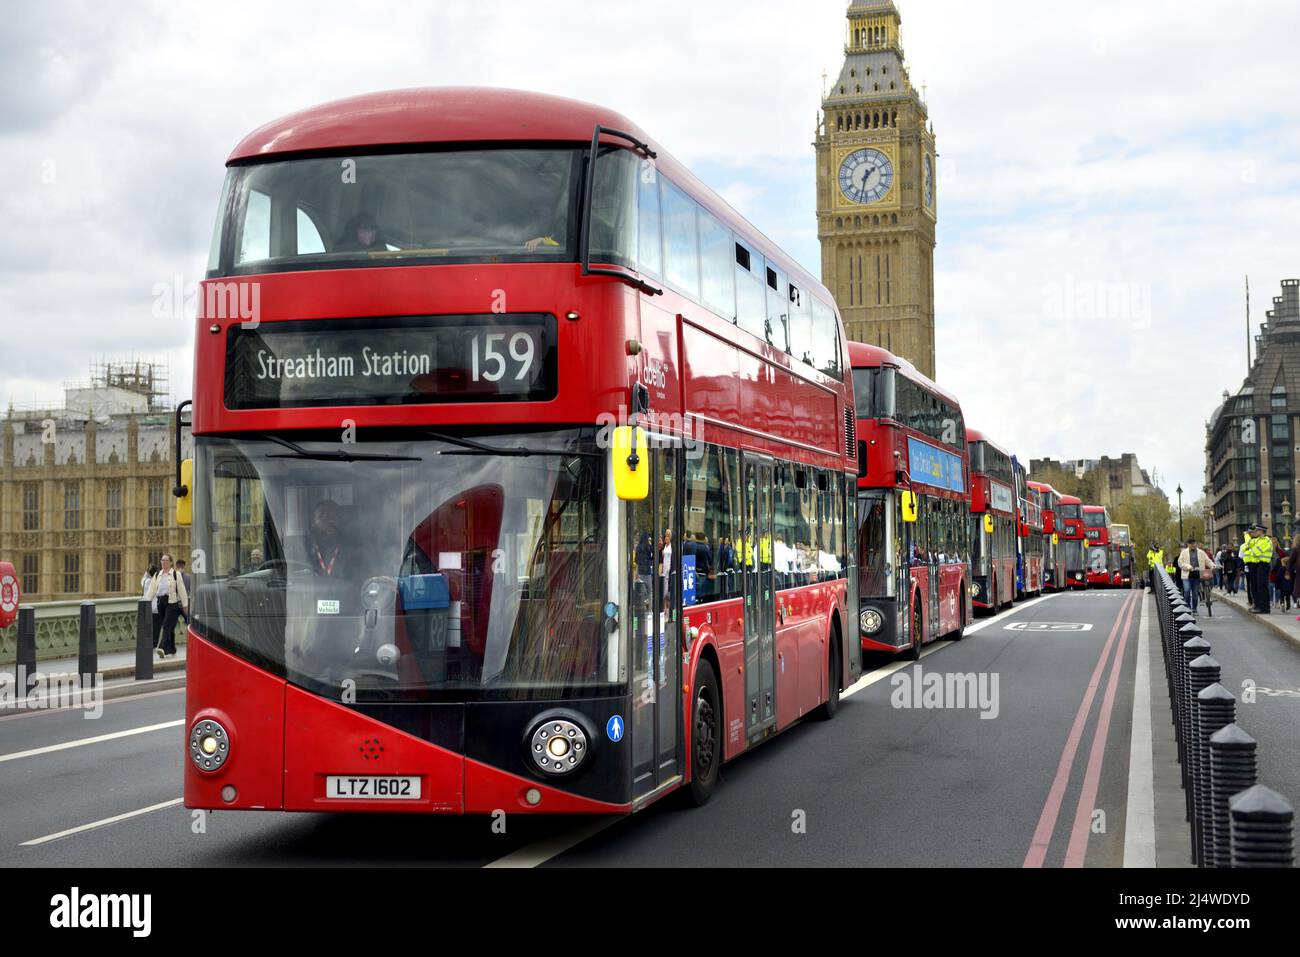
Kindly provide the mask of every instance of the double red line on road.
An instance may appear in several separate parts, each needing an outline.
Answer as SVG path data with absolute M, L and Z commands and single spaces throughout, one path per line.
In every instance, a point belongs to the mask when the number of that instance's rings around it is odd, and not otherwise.
M 1095 667 L 1063 749 L 1053 782 L 1042 811 L 1023 867 L 1042 867 L 1044 862 L 1064 799 L 1071 771 L 1095 696 L 1117 635 L 1122 635 L 1111 669 L 1073 826 L 1065 863 L 1067 867 L 1081 867 L 1086 850 L 1092 811 L 1099 783 L 1101 767 L 1120 669 L 1135 608 L 1142 599 L 1140 592 L 1133 592 L 1121 607 Z

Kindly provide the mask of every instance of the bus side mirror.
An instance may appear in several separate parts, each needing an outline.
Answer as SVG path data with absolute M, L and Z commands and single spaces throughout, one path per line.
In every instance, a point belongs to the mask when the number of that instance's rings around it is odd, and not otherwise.
M 1053 532 L 1052 539 L 1052 544 L 1055 546 L 1059 544 L 1059 538 L 1057 534 Z
M 176 498 L 176 520 L 178 525 L 182 527 L 192 526 L 193 498 L 193 483 L 194 463 L 193 459 L 185 459 L 180 464 L 180 484 L 172 491 Z
M 902 513 L 902 518 L 905 523 L 915 523 L 918 518 L 918 506 L 917 497 L 915 493 L 911 491 L 902 491 L 900 494 L 900 501 Z
M 645 431 L 637 426 L 618 426 L 612 432 L 612 462 L 616 495 L 621 501 L 643 501 L 649 496 L 649 469 L 648 444 Z
M 994 520 L 991 513 L 985 513 L 983 523 L 985 533 L 993 534 L 994 530 Z

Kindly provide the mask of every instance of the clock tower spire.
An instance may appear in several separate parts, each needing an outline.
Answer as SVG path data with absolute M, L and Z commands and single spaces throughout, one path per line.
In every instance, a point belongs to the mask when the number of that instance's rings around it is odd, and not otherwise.
M 933 261 L 937 207 L 934 139 L 924 99 L 911 84 L 900 39 L 901 16 L 893 0 L 852 0 L 847 11 L 844 65 L 824 97 L 814 144 L 816 153 L 818 234 L 822 249 L 822 281 L 835 295 L 850 339 L 880 345 L 912 361 L 926 376 L 935 376 Z

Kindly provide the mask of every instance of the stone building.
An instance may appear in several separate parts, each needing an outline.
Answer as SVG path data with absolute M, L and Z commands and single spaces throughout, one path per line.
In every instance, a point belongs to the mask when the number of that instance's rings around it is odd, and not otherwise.
M 1284 538 L 1294 531 L 1300 461 L 1300 279 L 1286 279 L 1255 339 L 1255 355 L 1248 375 L 1235 394 L 1226 391 L 1206 425 L 1206 496 L 1216 544 L 1240 541 L 1248 524 L 1260 522 Z
M 88 385 L 65 388 L 64 404 L 55 408 L 17 410 L 11 405 L 0 422 L 0 559 L 12 562 L 18 575 L 25 603 L 131 595 L 138 592 L 142 574 L 165 550 L 184 558 L 189 554 L 190 530 L 176 526 L 173 495 L 175 459 L 173 418 L 165 396 L 165 374 L 155 364 L 137 362 L 97 366 Z M 183 451 L 188 456 L 192 443 L 186 431 Z
M 1117 457 L 1103 456 L 1097 459 L 1071 459 L 1067 460 L 1035 459 L 1030 461 L 1030 476 L 1048 482 L 1051 474 L 1073 475 L 1080 480 L 1091 477 L 1097 500 L 1085 503 L 1101 505 L 1112 509 L 1128 497 L 1159 493 L 1148 472 L 1141 467 L 1135 454 L 1126 452 Z
M 910 81 L 899 36 L 901 17 L 892 0 L 854 0 L 848 7 L 844 65 L 824 98 L 815 138 L 818 233 L 822 250 L 822 280 L 835 296 L 850 339 L 881 346 L 906 358 L 929 377 L 935 377 L 935 349 L 933 261 L 937 208 L 935 143 L 926 105 Z

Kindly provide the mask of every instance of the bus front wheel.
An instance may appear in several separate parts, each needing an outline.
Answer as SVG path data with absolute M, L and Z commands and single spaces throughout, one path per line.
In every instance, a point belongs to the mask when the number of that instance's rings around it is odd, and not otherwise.
M 709 661 L 700 661 L 696 673 L 694 692 L 692 699 L 692 734 L 690 800 L 695 806 L 702 806 L 710 799 L 717 782 L 722 753 L 721 729 L 722 719 L 716 674 Z
M 911 661 L 918 661 L 921 656 L 921 650 L 923 642 L 923 623 L 919 604 L 914 600 L 911 605 L 912 643 L 905 655 L 905 659 Z

